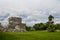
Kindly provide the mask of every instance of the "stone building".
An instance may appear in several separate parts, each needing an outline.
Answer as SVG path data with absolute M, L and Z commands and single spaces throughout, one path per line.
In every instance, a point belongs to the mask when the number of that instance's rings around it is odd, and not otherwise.
M 16 17 L 10 17 L 8 20 L 9 24 L 7 29 L 9 30 L 7 31 L 15 32 L 19 32 L 26 31 L 25 26 L 27 25 L 23 23 L 22 22 L 22 18 Z

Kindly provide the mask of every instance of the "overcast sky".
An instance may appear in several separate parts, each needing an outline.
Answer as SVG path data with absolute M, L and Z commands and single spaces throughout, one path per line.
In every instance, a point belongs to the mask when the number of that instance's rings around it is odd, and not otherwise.
M 7 22 L 7 18 L 11 16 L 18 16 L 22 18 L 23 22 L 27 24 L 28 25 L 34 25 L 32 24 L 43 22 L 44 23 L 48 21 L 48 17 L 49 15 L 53 15 L 55 17 L 54 21 L 56 22 L 54 23 L 60 23 L 60 0 L 0 0 L 0 21 L 5 22 Z

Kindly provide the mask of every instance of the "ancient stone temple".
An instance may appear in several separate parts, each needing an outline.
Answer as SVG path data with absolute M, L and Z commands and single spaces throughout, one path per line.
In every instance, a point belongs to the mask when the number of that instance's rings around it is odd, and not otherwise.
M 26 31 L 25 26 L 27 25 L 23 23 L 22 22 L 22 18 L 16 17 L 10 17 L 8 20 L 9 24 L 7 29 L 9 30 L 7 31 L 14 32 L 21 32 Z

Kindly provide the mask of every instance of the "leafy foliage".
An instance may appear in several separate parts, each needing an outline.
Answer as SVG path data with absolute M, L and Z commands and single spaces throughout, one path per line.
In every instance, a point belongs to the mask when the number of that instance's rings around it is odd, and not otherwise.
M 60 30 L 60 24 L 55 24 L 56 29 L 59 30 Z
M 46 30 L 47 27 L 44 25 L 46 24 L 40 23 L 36 24 L 32 27 L 34 27 L 36 31 L 39 30 Z
M 55 18 L 51 15 L 49 15 L 48 20 L 51 21 Z
M 29 31 L 31 30 L 31 27 L 29 26 L 30 27 L 26 26 L 26 30 Z
M 55 30 L 55 28 L 54 23 L 52 19 L 53 19 L 55 18 L 51 15 L 49 15 L 48 20 L 49 20 L 48 23 L 49 24 L 47 30 L 50 32 L 54 32 Z
M 28 31 L 32 31 L 37 30 L 35 31 L 46 30 L 46 29 L 50 32 L 55 32 L 56 29 L 59 29 L 60 31 L 60 24 L 54 24 L 54 20 L 53 22 L 54 17 L 51 15 L 49 15 L 48 20 L 48 22 L 44 23 L 38 23 L 36 24 L 32 27 L 27 27 L 26 25 L 26 30 Z
M 54 32 L 55 31 L 55 27 L 54 24 L 50 24 L 48 28 L 46 29 L 50 32 Z

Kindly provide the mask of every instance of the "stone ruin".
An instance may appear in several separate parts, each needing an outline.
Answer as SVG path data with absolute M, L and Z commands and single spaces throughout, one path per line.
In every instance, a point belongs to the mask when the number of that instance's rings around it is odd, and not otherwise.
M 4 29 L 4 28 L 1 24 L 0 22 L 0 31 L 1 33 Z
M 26 31 L 26 24 L 22 23 L 22 18 L 16 17 L 11 17 L 9 18 L 8 19 L 8 23 L 9 21 L 8 27 L 4 28 L 4 26 L 3 28 L 0 22 L 0 32 L 22 32 Z

